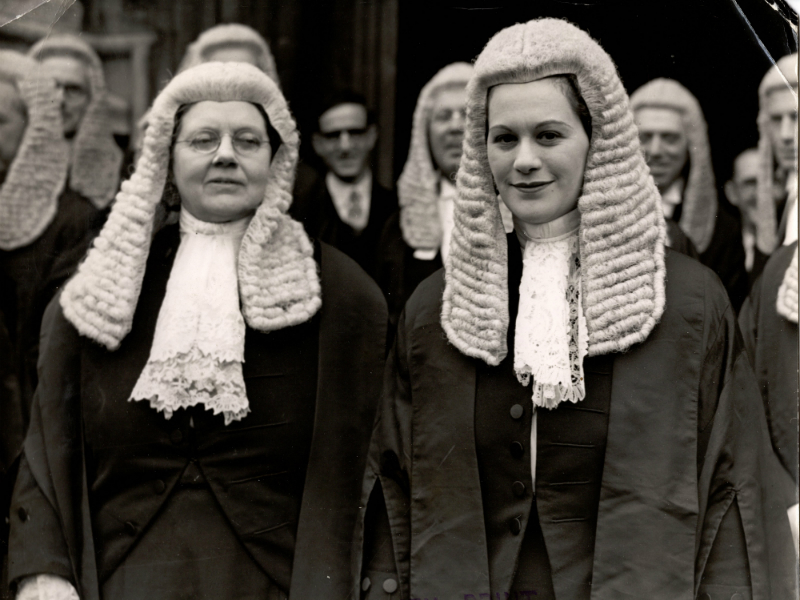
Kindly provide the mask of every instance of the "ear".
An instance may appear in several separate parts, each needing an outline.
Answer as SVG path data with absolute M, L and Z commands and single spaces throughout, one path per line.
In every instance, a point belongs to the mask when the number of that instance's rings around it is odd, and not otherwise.
M 724 186 L 724 190 L 727 197 L 731 204 L 738 207 L 739 201 L 735 184 L 731 180 L 727 180 Z
M 377 141 L 378 130 L 376 124 L 371 124 L 368 128 L 366 134 L 365 143 L 368 151 L 372 151 Z
M 315 152 L 318 156 L 322 157 L 323 153 L 322 145 L 323 143 L 323 136 L 318 132 L 314 132 L 312 135 L 312 146 Z

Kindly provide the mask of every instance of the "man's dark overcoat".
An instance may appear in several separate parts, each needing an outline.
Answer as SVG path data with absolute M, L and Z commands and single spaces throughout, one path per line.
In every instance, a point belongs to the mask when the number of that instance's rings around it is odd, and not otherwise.
M 796 243 L 777 249 L 770 258 L 742 308 L 739 320 L 748 354 L 758 380 L 763 398 L 773 446 L 783 465 L 791 475 L 796 485 L 798 481 L 798 325 L 778 314 L 776 307 L 778 291 L 797 247 Z
M 397 194 L 384 188 L 373 178 L 368 222 L 364 230 L 358 233 L 340 219 L 325 182 L 325 177 L 318 177 L 308 190 L 303 190 L 297 194 L 289 210 L 292 217 L 302 223 L 308 235 L 335 247 L 352 258 L 370 275 L 374 276 L 376 254 L 378 250 L 382 232 L 387 221 L 398 208 Z
M 104 585 L 158 521 L 160 512 L 184 481 L 187 469 L 202 473 L 215 504 L 246 549 L 242 560 L 252 560 L 293 598 L 346 598 L 352 591 L 349 586 L 350 550 L 369 437 L 379 391 L 385 353 L 386 305 L 378 288 L 351 259 L 325 244 L 316 244 L 315 257 L 319 265 L 323 303 L 319 313 L 306 323 L 267 334 L 247 328 L 243 369 L 252 413 L 242 421 L 223 427 L 220 415 L 192 408 L 194 423 L 177 412 L 168 421 L 145 402 L 128 402 L 129 394 L 148 358 L 156 322 L 179 241 L 178 226 L 168 226 L 154 239 L 131 333 L 114 353 L 79 335 L 63 315 L 57 298 L 49 305 L 43 330 L 39 380 L 12 507 L 10 581 L 41 572 L 59 575 L 74 583 L 82 600 L 99 600 Z M 290 420 L 297 406 L 306 402 L 310 384 L 312 430 L 305 444 L 289 436 L 294 424 L 281 418 L 281 405 Z M 308 465 L 300 477 L 301 497 L 287 498 L 284 492 L 294 483 L 280 478 L 302 454 Z M 298 338 L 311 340 L 293 351 L 301 364 L 289 364 L 273 340 L 291 341 Z M 171 597 L 185 597 L 193 584 L 176 568 Z M 203 528 L 187 513 L 186 523 Z M 191 448 L 186 443 L 190 436 L 200 441 Z
M 667 249 L 666 310 L 647 340 L 621 353 L 585 359 L 587 398 L 576 406 L 566 401 L 553 411 L 539 410 L 535 496 L 530 495 L 530 453 L 517 451 L 527 447 L 532 412 L 521 404 L 529 426 L 520 428 L 520 412 L 509 415 L 511 385 L 504 394 L 481 393 L 481 382 L 513 358 L 513 344 L 502 364 L 493 368 L 462 354 L 449 344 L 439 322 L 445 274 L 441 271 L 423 282 L 407 303 L 387 365 L 383 396 L 376 420 L 361 503 L 382 488 L 388 517 L 389 539 L 380 539 L 360 522 L 354 540 L 385 561 L 387 544 L 399 575 L 400 598 L 455 600 L 504 597 L 514 578 L 522 540 L 535 506 L 551 572 L 553 597 L 607 599 L 731 598 L 794 599 L 795 559 L 786 511 L 783 475 L 770 446 L 763 408 L 727 296 L 717 277 L 700 263 Z M 599 442 L 586 443 L 582 428 L 568 425 L 593 415 L 608 419 L 600 468 L 586 473 L 581 460 L 563 460 L 563 456 L 590 456 Z M 353 577 L 362 584 L 363 598 L 388 598 L 369 557 L 354 556 Z M 519 429 L 482 460 L 476 437 L 487 430 L 487 419 Z M 512 334 L 522 263 L 517 240 L 509 237 L 509 287 Z M 515 459 L 517 474 L 490 488 L 481 483 L 496 480 Z M 486 514 L 486 501 L 500 503 L 502 515 Z M 381 523 L 366 510 L 368 523 Z M 500 520 L 500 527 L 490 530 L 488 523 Z M 478 422 L 477 411 L 489 416 Z M 551 435 L 560 420 L 558 436 Z

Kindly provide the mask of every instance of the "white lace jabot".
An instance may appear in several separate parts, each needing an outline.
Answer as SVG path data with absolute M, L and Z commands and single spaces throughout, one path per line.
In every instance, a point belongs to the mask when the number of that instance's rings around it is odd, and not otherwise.
M 520 286 L 520 304 L 515 326 L 514 367 L 518 379 L 525 386 L 533 379 L 532 402 L 537 407 L 554 408 L 564 400 L 577 402 L 585 397 L 583 361 L 588 349 L 588 337 L 585 319 L 581 304 L 580 261 L 578 242 L 579 212 L 575 210 L 549 223 L 538 225 L 516 223 L 517 234 L 524 242 L 522 279 Z
M 202 404 L 215 414 L 223 413 L 226 425 L 244 418 L 250 411 L 242 373 L 246 327 L 240 308 L 237 269 L 239 248 L 250 218 L 228 223 L 209 223 L 198 220 L 183 209 L 180 215 L 181 240 L 167 285 L 166 292 L 158 317 L 149 358 L 131 394 L 130 401 L 146 400 L 169 420 L 175 410 Z

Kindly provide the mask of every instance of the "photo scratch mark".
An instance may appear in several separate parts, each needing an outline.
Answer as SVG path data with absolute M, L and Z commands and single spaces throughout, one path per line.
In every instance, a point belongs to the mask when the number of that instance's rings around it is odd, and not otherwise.
M 442 460 L 439 464 L 436 470 L 440 469 L 443 464 L 447 459 L 454 449 L 456 445 L 453 445 L 446 454 Z

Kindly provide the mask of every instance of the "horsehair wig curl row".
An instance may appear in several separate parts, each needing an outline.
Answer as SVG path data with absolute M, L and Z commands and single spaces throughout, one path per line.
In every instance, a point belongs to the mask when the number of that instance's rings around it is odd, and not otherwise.
M 0 50 L 0 81 L 9 84 L 17 90 L 27 115 L 27 124 L 15 156 L 0 187 L 0 250 L 8 251 L 27 246 L 37 240 L 54 220 L 58 208 L 58 201 L 66 183 L 69 160 L 69 149 L 64 139 L 60 107 L 61 101 L 60 94 L 53 81 L 39 77 L 34 60 L 16 51 Z
M 156 208 L 164 192 L 176 112 L 182 105 L 206 100 L 219 102 L 242 101 L 261 104 L 282 142 L 272 160 L 264 197 L 244 235 L 239 254 L 239 288 L 245 320 L 254 329 L 267 332 L 308 321 L 321 307 L 321 290 L 312 246 L 301 225 L 287 215 L 298 157 L 299 137 L 294 120 L 277 85 L 257 67 L 243 63 L 204 63 L 176 75 L 154 101 L 141 155 L 134 173 L 122 186 L 106 223 L 75 277 L 66 285 L 60 300 L 65 316 L 81 333 L 114 351 L 130 330 L 139 296 L 150 246 Z
M 645 340 L 662 315 L 665 302 L 664 242 L 667 231 L 660 205 L 660 197 L 642 155 L 627 95 L 609 55 L 583 31 L 561 19 L 540 19 L 501 30 L 488 43 L 475 64 L 475 72 L 467 87 L 467 116 L 463 156 L 457 179 L 458 195 L 455 202 L 455 227 L 446 274 L 441 320 L 449 341 L 461 352 L 495 366 L 507 355 L 508 301 L 507 245 L 487 156 L 485 132 L 488 88 L 505 83 L 523 83 L 555 75 L 574 75 L 592 118 L 592 134 L 587 158 L 583 190 L 577 204 L 581 215 L 580 246 L 584 310 L 589 334 L 589 355 L 624 351 L 632 345 Z
M 98 209 L 105 209 L 113 198 L 117 190 L 123 153 L 113 137 L 113 119 L 107 93 L 101 60 L 90 45 L 77 36 L 69 34 L 57 34 L 44 38 L 32 46 L 27 54 L 40 62 L 50 56 L 70 56 L 78 58 L 88 67 L 91 99 L 74 138 L 69 177 L 70 187 L 88 199 Z

